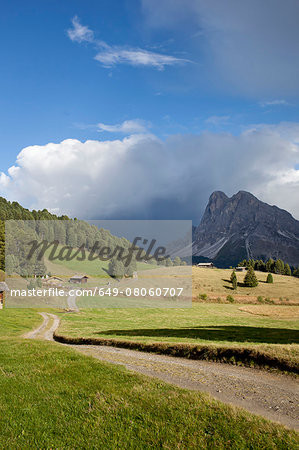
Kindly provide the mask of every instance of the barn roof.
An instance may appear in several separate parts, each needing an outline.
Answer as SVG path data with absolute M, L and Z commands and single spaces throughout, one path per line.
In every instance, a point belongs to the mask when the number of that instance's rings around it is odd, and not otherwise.
M 57 276 L 53 276 L 46 278 L 42 281 L 46 282 L 56 280 L 63 281 L 63 279 Z
M 75 276 L 71 276 L 70 279 L 76 279 L 80 280 L 84 278 L 90 278 L 86 275 L 73 275 Z

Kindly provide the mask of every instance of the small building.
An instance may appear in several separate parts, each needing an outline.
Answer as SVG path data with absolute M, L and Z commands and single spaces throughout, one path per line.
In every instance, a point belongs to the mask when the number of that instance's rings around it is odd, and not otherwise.
M 198 262 L 197 267 L 204 268 L 214 268 L 214 264 L 211 262 L 208 262 L 204 263 L 199 263 Z
M 246 267 L 240 266 L 241 267 L 236 267 L 236 269 L 235 270 L 239 272 L 244 272 L 248 269 Z
M 80 284 L 87 283 L 89 277 L 86 275 L 75 275 L 73 276 L 69 279 L 70 284 L 71 283 L 76 283 Z
M 4 282 L 0 282 L 0 309 L 3 309 L 5 297 L 3 296 L 5 296 L 5 292 L 9 290 L 7 284 Z
M 59 277 L 55 276 L 51 276 L 51 277 L 46 278 L 42 280 L 43 285 L 49 287 L 62 287 L 63 285 L 63 279 Z

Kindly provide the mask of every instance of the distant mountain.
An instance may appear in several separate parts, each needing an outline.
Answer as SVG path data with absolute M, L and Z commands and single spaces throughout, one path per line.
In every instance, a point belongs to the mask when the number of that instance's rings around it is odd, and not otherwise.
M 299 222 L 292 217 L 290 213 L 275 206 L 271 206 L 259 200 L 249 192 L 241 191 L 229 198 L 222 191 L 215 191 L 211 195 L 200 224 L 193 233 L 193 255 L 199 260 L 210 260 L 220 267 L 226 267 L 235 265 L 243 259 L 261 259 L 266 260 L 271 256 L 274 260 L 279 258 L 293 266 L 299 266 Z

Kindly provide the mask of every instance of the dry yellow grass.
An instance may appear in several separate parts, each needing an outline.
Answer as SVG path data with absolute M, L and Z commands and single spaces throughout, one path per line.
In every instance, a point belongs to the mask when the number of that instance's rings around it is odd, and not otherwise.
M 245 274 L 244 272 L 237 272 L 238 286 L 237 290 L 232 290 L 230 281 L 231 269 L 215 269 L 193 267 L 192 273 L 193 283 L 193 300 L 198 299 L 199 295 L 206 294 L 209 301 L 214 301 L 219 298 L 223 301 L 229 295 L 233 296 L 236 302 L 245 303 L 256 303 L 259 296 L 273 300 L 275 303 L 286 302 L 290 304 L 299 304 L 299 278 L 292 277 L 281 275 L 273 274 L 274 283 L 270 284 L 266 283 L 267 273 L 255 271 L 259 282 L 258 286 L 254 288 L 250 288 L 242 286 L 243 281 Z
M 248 305 L 240 307 L 239 306 L 239 310 L 255 315 L 268 317 L 278 319 L 288 319 L 299 320 L 299 309 L 296 305 L 290 306 L 282 305 L 284 306 L 276 305 Z

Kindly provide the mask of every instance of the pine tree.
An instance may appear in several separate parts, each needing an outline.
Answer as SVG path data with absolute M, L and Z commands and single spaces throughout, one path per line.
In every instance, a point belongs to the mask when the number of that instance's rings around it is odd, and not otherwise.
M 125 270 L 123 262 L 115 258 L 114 258 L 109 262 L 108 271 L 109 275 L 113 277 L 120 278 L 121 278 L 124 276 Z
M 238 267 L 246 267 L 247 261 L 248 260 L 244 259 L 238 264 Z
M 280 259 L 279 258 L 276 262 L 275 260 L 274 271 L 277 274 L 284 274 L 284 264 L 282 260 Z
M 258 281 L 254 271 L 253 267 L 250 265 L 246 274 L 244 278 L 244 282 L 245 286 L 250 287 L 255 287 L 258 285 Z
M 235 270 L 234 269 L 231 275 L 230 280 L 232 284 L 233 289 L 236 290 L 237 288 L 237 278 Z
M 180 266 L 182 262 L 180 256 L 179 258 L 178 256 L 174 258 L 173 263 L 174 266 Z
M 257 261 L 256 269 L 260 271 L 265 271 L 265 262 L 264 264 L 263 260 L 258 260 L 260 261 Z
M 129 265 L 124 267 L 124 274 L 129 277 L 132 277 L 135 271 L 136 273 L 137 269 L 137 263 L 135 258 L 133 258 Z
M 271 258 L 269 258 L 266 264 L 266 271 L 269 272 L 273 272 L 274 268 L 274 260 Z
M 268 273 L 266 281 L 268 283 L 273 283 L 273 277 L 271 273 Z
M 165 263 L 166 267 L 169 267 L 173 266 L 173 263 L 171 259 L 169 258 L 167 258 Z
M 284 274 L 288 276 L 291 276 L 292 274 L 292 272 L 288 263 L 286 263 L 284 267 Z

